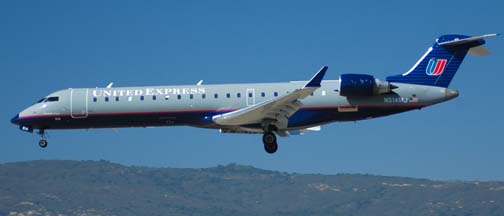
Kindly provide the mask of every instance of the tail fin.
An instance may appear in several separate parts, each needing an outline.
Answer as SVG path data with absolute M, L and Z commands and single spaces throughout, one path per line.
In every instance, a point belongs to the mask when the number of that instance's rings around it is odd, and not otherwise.
M 444 35 L 437 38 L 435 42 L 409 71 L 401 75 L 396 75 L 387 77 L 386 80 L 390 82 L 417 84 L 444 87 L 448 87 L 455 74 L 467 53 L 467 52 L 478 55 L 488 54 L 488 52 L 481 46 L 485 44 L 484 38 L 494 36 L 497 34 L 488 34 L 485 35 L 473 37 L 462 35 Z

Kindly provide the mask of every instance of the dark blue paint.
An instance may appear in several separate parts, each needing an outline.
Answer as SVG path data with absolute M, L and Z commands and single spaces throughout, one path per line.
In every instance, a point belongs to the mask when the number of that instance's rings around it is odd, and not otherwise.
M 328 68 L 328 66 L 325 66 L 316 74 L 315 75 L 305 86 L 306 87 L 319 87 L 321 86 L 321 82 Z
M 387 81 L 392 82 L 415 84 L 444 87 L 448 87 L 464 58 L 470 48 L 486 44 L 483 39 L 467 43 L 457 45 L 443 46 L 437 44 L 442 42 L 451 41 L 457 38 L 462 39 L 469 38 L 469 36 L 461 35 L 443 35 L 438 38 L 436 42 L 432 46 L 432 50 L 413 70 L 413 71 L 405 76 L 399 75 L 390 76 L 386 78 Z M 431 59 L 447 59 L 447 64 L 444 69 L 443 73 L 439 76 L 429 76 L 426 72 L 428 66 Z
M 11 119 L 11 123 L 16 124 L 18 124 L 19 120 L 19 114 L 17 115 Z
M 340 95 L 345 96 L 371 96 L 374 94 L 374 90 L 376 86 L 376 82 L 374 76 L 365 74 L 342 74 L 340 77 L 341 82 L 340 85 Z

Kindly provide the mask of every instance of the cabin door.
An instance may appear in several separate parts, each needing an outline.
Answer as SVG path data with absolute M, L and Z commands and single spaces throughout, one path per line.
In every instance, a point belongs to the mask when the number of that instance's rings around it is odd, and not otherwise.
M 255 89 L 247 89 L 246 92 L 246 104 L 247 106 L 251 106 L 255 104 Z
M 72 118 L 86 118 L 88 115 L 88 89 L 71 89 L 70 98 L 70 113 Z

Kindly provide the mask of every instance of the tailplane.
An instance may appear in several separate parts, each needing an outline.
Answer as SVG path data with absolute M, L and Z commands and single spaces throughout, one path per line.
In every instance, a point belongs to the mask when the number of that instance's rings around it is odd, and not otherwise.
M 404 74 L 391 76 L 390 76 L 385 79 L 390 82 L 404 83 L 424 85 L 444 87 L 448 87 L 450 83 L 467 53 L 478 55 L 485 55 L 489 53 L 483 46 L 485 42 L 484 38 L 498 35 L 496 34 L 489 34 L 485 35 L 473 37 L 462 35 L 444 35 L 437 38 L 435 42 L 410 70 Z

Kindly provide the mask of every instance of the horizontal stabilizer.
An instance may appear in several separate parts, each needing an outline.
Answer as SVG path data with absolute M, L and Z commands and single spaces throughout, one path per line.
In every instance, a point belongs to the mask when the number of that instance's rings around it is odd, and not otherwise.
M 450 41 L 446 41 L 438 43 L 438 45 L 445 46 L 450 46 L 466 44 L 474 41 L 478 41 L 485 38 L 490 37 L 496 36 L 499 34 L 485 34 L 485 35 L 470 37 L 464 38 L 462 39 L 456 38 Z
M 483 56 L 488 55 L 491 53 L 483 46 L 478 46 L 476 47 L 470 48 L 468 52 L 470 54 L 477 56 Z

